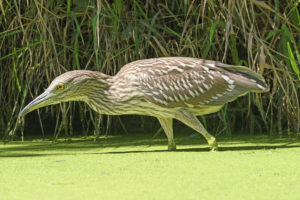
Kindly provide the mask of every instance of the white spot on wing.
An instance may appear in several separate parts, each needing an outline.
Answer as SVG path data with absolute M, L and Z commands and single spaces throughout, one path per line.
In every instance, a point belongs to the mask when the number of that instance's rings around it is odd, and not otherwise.
M 204 94 L 206 92 L 200 87 L 198 88 L 201 93 Z
M 205 66 L 202 66 L 202 67 L 205 71 L 209 72 L 209 68 Z
M 167 66 L 168 68 L 168 72 L 173 71 L 174 70 L 182 73 L 183 72 L 185 71 L 177 66 Z
M 175 82 L 174 83 L 174 88 L 179 91 L 180 90 L 178 86 L 177 86 Z
M 174 101 L 174 99 L 170 96 L 168 97 L 170 101 Z
M 141 77 L 140 78 L 146 79 L 150 76 L 146 73 L 141 73 Z
M 174 91 L 174 88 L 171 84 L 169 87 L 171 91 Z
M 183 78 L 182 81 L 183 85 L 186 89 L 190 89 L 189 88 Z
M 178 95 L 181 100 L 181 101 L 185 101 L 184 97 L 180 94 L 178 94 Z
M 211 67 L 215 67 L 215 64 L 211 63 L 209 63 L 205 64 Z
M 232 91 L 235 87 L 235 85 L 228 85 L 228 86 Z
M 163 88 L 159 82 L 158 81 L 157 85 L 161 91 L 162 89 L 163 91 Z
M 234 84 L 234 80 L 230 79 L 231 78 L 225 75 L 221 75 L 221 76 L 224 80 L 230 84 Z
M 161 91 L 162 96 L 163 96 L 167 101 L 168 97 L 165 93 Z
M 176 62 L 178 63 L 182 66 L 184 67 L 185 65 L 183 62 L 179 61 Z
M 192 63 L 194 64 L 186 64 L 187 67 L 194 68 L 196 64 L 197 63 Z
M 155 73 L 153 70 L 149 69 L 148 71 L 152 74 L 154 75 Z
M 164 84 L 166 83 L 162 82 L 162 85 L 165 90 L 169 90 L 169 88 Z
M 157 98 L 154 96 L 153 95 L 153 99 L 157 102 L 161 104 L 168 105 L 168 103 L 167 102 Z
M 209 74 L 208 77 L 213 80 L 215 78 L 213 76 Z
M 194 80 L 196 84 L 201 84 L 202 82 L 198 80 Z
M 155 73 L 156 72 L 160 75 L 164 75 L 164 72 L 162 70 L 158 69 L 154 69 Z
M 188 90 L 189 94 L 193 97 L 195 97 L 196 96 L 194 92 L 190 90 Z
M 176 102 L 180 102 L 180 101 L 176 95 L 174 95 L 174 98 Z
M 135 66 L 140 67 L 149 67 L 153 64 L 149 63 L 150 64 L 147 63 L 143 64 L 139 64 Z
M 261 89 L 265 90 L 266 88 L 258 84 L 257 83 L 257 87 L 259 87 Z
M 191 72 L 192 74 L 195 78 L 199 78 L 200 77 L 199 73 L 198 73 L 194 71 Z
M 185 93 L 184 96 L 185 100 L 189 100 L 189 98 Z
M 189 81 L 187 79 L 186 81 L 187 83 L 190 88 L 192 88 L 193 87 Z
M 154 95 L 158 96 L 159 94 L 160 96 L 160 93 L 156 91 L 152 91 Z
M 185 104 L 185 105 L 191 108 L 195 107 L 194 106 L 194 105 L 186 103 Z
M 148 83 L 145 84 L 152 90 L 154 87 Z
M 202 83 L 204 87 L 208 90 L 211 89 L 211 86 L 204 83 Z

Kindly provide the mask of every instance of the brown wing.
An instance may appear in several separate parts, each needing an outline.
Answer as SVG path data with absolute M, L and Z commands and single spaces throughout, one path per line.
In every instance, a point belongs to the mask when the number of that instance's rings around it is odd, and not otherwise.
M 144 91 L 146 99 L 154 103 L 169 107 L 190 107 L 194 105 L 205 104 L 222 105 L 224 100 L 221 100 L 221 97 L 230 90 L 231 90 L 223 79 L 216 76 L 211 75 L 207 72 L 199 70 L 188 70 L 184 72 L 167 76 L 154 77 L 150 77 L 144 81 L 141 85 Z
M 257 82 L 262 81 L 256 77 L 260 76 L 260 75 L 244 67 L 228 65 L 219 62 L 194 58 L 176 57 L 170 57 L 166 58 L 160 58 L 141 60 L 130 63 L 124 66 L 117 75 L 138 84 L 142 90 L 146 99 L 151 102 L 162 106 L 171 107 L 192 107 L 195 105 L 222 105 L 225 103 L 233 100 L 239 96 L 243 95 L 252 90 L 263 90 Z

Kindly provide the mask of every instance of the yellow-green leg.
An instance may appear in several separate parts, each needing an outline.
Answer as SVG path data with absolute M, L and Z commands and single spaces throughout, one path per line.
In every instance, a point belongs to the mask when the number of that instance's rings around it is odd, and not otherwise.
M 202 135 L 204 136 L 208 143 L 211 150 L 213 151 L 217 151 L 218 149 L 218 145 L 216 140 L 215 137 L 208 133 L 207 131 L 195 115 L 190 112 L 186 110 L 182 110 L 177 113 L 176 114 L 176 119 L 177 119 L 198 132 Z
M 173 151 L 176 150 L 176 146 L 173 135 L 173 128 L 172 124 L 173 120 L 172 118 L 157 118 L 159 121 L 168 139 L 168 149 L 169 151 Z

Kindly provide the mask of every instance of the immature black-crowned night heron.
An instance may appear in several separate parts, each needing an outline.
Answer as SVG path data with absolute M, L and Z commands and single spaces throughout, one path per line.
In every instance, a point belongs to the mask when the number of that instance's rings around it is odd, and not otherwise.
M 229 65 L 214 61 L 183 57 L 167 57 L 163 58 L 159 58 L 140 60 L 132 62 L 126 65 L 114 76 L 109 76 L 100 72 L 83 70 L 70 71 L 63 74 L 54 79 L 46 91 L 29 103 L 19 114 L 21 116 L 38 108 L 67 101 L 81 101 L 85 102 L 95 111 L 102 114 L 113 115 L 132 114 L 147 115 L 156 117 L 159 121 L 168 139 L 168 150 L 175 150 L 176 146 L 174 141 L 172 124 L 173 118 L 177 119 L 198 132 L 204 136 L 212 150 L 217 150 L 218 146 L 215 137 L 208 133 L 196 116 L 217 112 L 226 103 L 232 101 L 238 97 L 244 95 L 249 92 L 266 92 L 270 89 L 266 84 L 264 78 L 255 72 L 245 67 Z

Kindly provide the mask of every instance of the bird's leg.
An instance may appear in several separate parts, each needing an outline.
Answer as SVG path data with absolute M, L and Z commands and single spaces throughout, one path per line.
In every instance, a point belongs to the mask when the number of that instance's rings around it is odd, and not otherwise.
M 169 151 L 173 151 L 176 150 L 176 146 L 173 135 L 173 129 L 172 125 L 173 119 L 171 118 L 159 118 L 158 116 L 157 120 L 158 119 L 168 139 L 168 149 Z
M 215 137 L 208 133 L 207 131 L 201 123 L 197 118 L 197 117 L 190 112 L 186 110 L 179 111 L 181 112 L 176 113 L 176 119 L 177 119 L 182 122 L 188 126 L 192 128 L 204 136 L 208 143 L 212 151 L 217 151 L 218 149 L 218 145 L 216 141 Z

